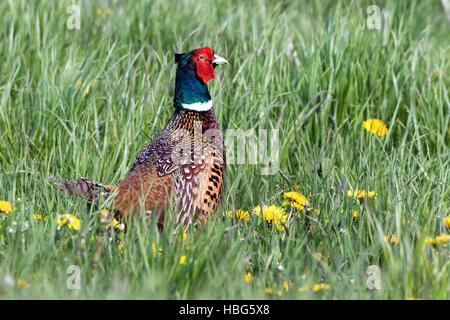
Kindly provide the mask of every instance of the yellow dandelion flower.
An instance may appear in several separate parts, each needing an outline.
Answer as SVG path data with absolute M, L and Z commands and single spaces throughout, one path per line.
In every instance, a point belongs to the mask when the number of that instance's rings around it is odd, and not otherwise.
M 46 221 L 47 219 L 47 217 L 45 216 L 40 215 L 42 214 L 33 214 L 33 216 L 32 216 L 34 220 L 39 220 Z
M 101 15 L 102 13 L 102 9 L 98 8 L 96 12 L 97 12 L 97 15 Z
M 268 206 L 264 205 L 262 211 L 262 218 L 269 223 L 274 223 L 278 230 L 279 229 L 284 230 L 284 224 L 286 223 L 287 219 L 287 214 L 285 214 L 284 209 L 275 205 L 270 205 Z M 254 208 L 253 213 L 256 215 L 261 217 L 261 209 L 259 205 Z
M 28 285 L 28 283 L 24 280 L 22 279 L 18 279 L 17 282 L 17 286 L 22 288 L 26 288 Z
M 273 289 L 271 288 L 265 288 L 265 293 L 268 294 L 272 294 L 273 293 Z
M 248 211 L 244 211 L 240 209 L 236 211 L 236 216 L 239 220 L 243 220 L 248 221 L 250 219 L 250 215 Z
M 445 244 L 446 243 L 450 241 L 450 235 L 445 234 L 441 234 L 441 235 L 436 237 L 435 239 L 437 243 Z
M 153 242 L 152 244 L 152 251 L 153 255 L 156 255 L 157 249 L 156 250 L 156 246 Z M 158 250 L 159 255 L 161 256 L 163 251 L 164 250 L 160 247 Z
M 303 210 L 304 208 L 304 206 L 303 206 L 298 203 L 294 201 L 284 201 L 283 204 L 283 206 L 291 206 L 299 210 Z
M 118 249 L 119 251 L 123 251 L 124 247 L 124 243 L 122 240 L 118 245 Z
M 450 228 L 450 216 L 445 218 L 444 217 L 444 222 L 447 228 Z
M 378 196 L 378 195 L 379 194 L 374 191 L 368 191 L 368 198 L 374 198 Z
M 179 261 L 180 265 L 185 265 L 186 263 L 186 256 L 181 256 Z
M 378 195 L 379 194 L 374 191 L 359 190 L 351 191 L 353 190 L 348 190 L 347 192 L 347 196 L 350 197 L 354 197 L 360 199 L 365 197 L 370 198 L 374 198 L 378 196 Z
M 390 241 L 390 242 L 394 244 L 398 244 L 399 243 L 399 239 L 394 235 L 392 235 Z
M 298 209 L 299 210 L 303 210 L 305 206 L 307 203 L 307 198 L 303 195 L 297 192 L 293 191 L 289 192 L 284 193 L 284 199 L 287 200 L 283 202 L 283 206 L 289 206 L 289 205 Z
M 182 237 L 183 242 L 186 241 L 187 236 L 186 232 L 183 232 Z
M 387 235 L 385 236 L 385 240 L 393 244 L 398 244 L 399 242 L 399 240 L 395 234 L 393 234 L 390 238 L 389 235 Z
M 365 197 L 366 193 L 366 191 L 364 190 L 357 190 L 356 192 L 355 190 L 355 195 L 357 198 L 361 198 Z
M 249 271 L 245 276 L 244 279 L 246 283 L 250 283 L 251 279 L 252 279 L 252 275 Z
M 82 84 L 82 81 L 80 80 L 78 80 L 76 84 L 77 89 L 81 88 Z
M 441 244 L 445 244 L 448 242 L 450 242 L 450 235 L 446 234 L 441 234 L 441 235 L 434 237 L 436 238 L 429 237 L 425 238 L 424 243 L 430 245 L 435 245 L 439 243 Z
M 237 209 L 239 210 L 236 210 L 235 217 L 239 220 L 249 221 L 250 219 L 250 215 L 248 211 L 245 211 L 241 209 Z M 226 212 L 229 217 L 232 218 L 233 218 L 233 211 L 230 210 Z
M 104 223 L 108 222 L 107 226 L 108 228 L 111 227 L 111 223 L 109 222 L 108 215 L 109 214 L 108 210 L 104 209 L 103 208 L 100 212 L 100 220 L 103 224 Z M 121 225 L 117 219 L 113 218 L 112 224 L 114 229 L 119 229 Z
M 0 211 L 5 213 L 8 214 L 12 211 L 12 205 L 7 201 L 0 201 Z
M 114 218 L 113 221 L 113 228 L 118 229 L 120 226 L 120 224 L 118 220 Z M 107 225 L 110 226 L 110 224 Z
M 367 119 L 369 120 L 363 122 L 363 127 L 365 130 L 370 132 L 379 136 L 383 136 L 387 134 L 388 130 L 386 126 L 381 120 L 377 119 Z
M 307 202 L 307 198 L 303 195 L 297 192 L 293 191 L 289 192 L 284 193 L 284 199 L 288 200 L 289 201 L 294 201 L 304 206 Z
M 278 296 L 281 296 L 282 295 L 282 291 L 280 290 L 278 290 L 277 293 Z
M 313 292 L 316 292 L 320 290 L 320 285 L 319 284 L 315 284 L 312 289 Z
M 289 289 L 289 285 L 288 281 L 284 281 L 283 286 L 283 287 L 286 291 L 287 293 Z
M 326 284 L 322 283 L 320 284 L 316 284 L 312 287 L 312 291 L 315 292 L 319 291 L 320 290 L 326 290 L 330 288 L 329 284 Z
M 71 214 L 65 214 L 63 215 L 59 215 L 57 222 L 58 226 L 58 228 L 59 230 L 62 226 L 67 224 L 67 225 L 69 228 L 70 229 L 80 230 L 81 226 L 81 222 L 78 218 Z
M 353 217 L 356 218 L 360 215 L 359 214 L 358 211 L 354 211 L 353 213 Z
M 424 244 L 432 245 L 436 245 L 436 241 L 435 239 L 431 237 L 426 237 L 428 238 L 425 238 L 424 242 L 426 243 Z

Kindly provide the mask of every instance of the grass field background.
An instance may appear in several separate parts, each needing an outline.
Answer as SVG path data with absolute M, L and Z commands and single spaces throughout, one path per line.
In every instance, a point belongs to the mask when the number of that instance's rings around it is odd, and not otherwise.
M 81 30 L 69 30 L 66 26 L 70 1 L 18 1 L 0 1 L 0 200 L 11 202 L 11 213 L 0 212 L 0 299 L 20 298 L 251 299 L 447 299 L 449 295 L 449 243 L 425 244 L 426 238 L 450 233 L 443 219 L 449 215 L 450 184 L 449 155 L 450 26 L 440 1 L 219 1 L 81 1 Z M 127 234 L 107 227 L 100 220 L 100 208 L 89 208 L 82 199 L 70 198 L 46 181 L 47 177 L 74 179 L 84 176 L 105 183 L 116 183 L 126 176 L 137 154 L 163 127 L 173 112 L 174 54 L 207 45 L 231 63 L 216 69 L 217 78 L 208 83 L 221 129 L 279 129 L 279 172 L 263 177 L 260 165 L 229 165 L 222 204 L 205 229 L 187 231 L 185 241 L 170 218 L 163 233 L 143 213 L 130 224 Z M 271 228 L 251 211 L 260 203 L 282 206 L 284 192 L 296 191 L 308 197 L 311 211 L 283 207 L 291 223 L 283 230 Z M 391 18 L 382 20 L 382 30 L 367 28 L 367 6 L 377 4 Z M 380 118 L 388 127 L 388 135 L 379 137 L 363 129 L 363 120 Z M 71 213 L 81 220 L 81 229 L 57 228 L 58 214 Z M 381 290 L 367 289 L 367 268 L 372 265 L 380 267 Z M 81 267 L 81 289 L 68 290 L 69 265 Z M 347 196 L 347 190 L 375 190 L 377 198 L 358 200 Z M 252 217 L 248 222 L 227 217 L 226 210 L 248 209 Z M 326 99 L 336 100 L 323 103 L 308 115 L 312 107 Z M 317 92 L 329 91 L 311 100 Z M 42 214 L 42 220 L 32 218 Z

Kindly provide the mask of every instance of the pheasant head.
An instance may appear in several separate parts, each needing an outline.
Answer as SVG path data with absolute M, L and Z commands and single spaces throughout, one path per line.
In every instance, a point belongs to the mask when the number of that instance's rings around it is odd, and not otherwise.
M 211 97 L 206 83 L 215 77 L 215 68 L 220 64 L 228 64 L 228 61 L 214 53 L 213 49 L 206 47 L 179 54 L 175 53 L 175 62 L 178 66 L 177 69 L 174 100 L 174 105 L 176 110 L 182 110 L 182 109 L 201 112 L 207 111 L 211 109 L 212 105 Z

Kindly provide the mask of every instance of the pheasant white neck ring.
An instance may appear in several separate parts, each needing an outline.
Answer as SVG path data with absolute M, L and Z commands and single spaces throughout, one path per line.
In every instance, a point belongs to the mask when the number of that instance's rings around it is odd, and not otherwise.
M 201 102 L 197 102 L 189 104 L 183 103 L 182 102 L 182 107 L 185 109 L 195 111 L 207 111 L 211 109 L 212 107 L 212 100 L 207 100 L 209 101 Z

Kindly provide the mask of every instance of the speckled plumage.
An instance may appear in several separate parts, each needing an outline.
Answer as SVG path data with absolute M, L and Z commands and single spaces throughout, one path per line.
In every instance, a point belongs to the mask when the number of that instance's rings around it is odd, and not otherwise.
M 177 220 L 187 225 L 199 218 L 206 223 L 208 215 L 216 210 L 221 196 L 222 184 L 226 167 L 226 163 L 223 140 L 213 110 L 205 112 L 199 112 L 182 110 L 174 114 L 166 126 L 153 142 L 147 145 L 141 152 L 133 164 L 130 174 L 116 186 L 118 194 L 114 203 L 121 213 L 129 212 L 140 208 L 139 202 L 141 197 L 145 194 L 145 209 L 148 213 L 160 215 L 162 219 L 171 198 L 175 201 L 179 215 Z M 208 140 L 204 135 L 205 131 L 216 133 L 213 140 Z M 178 157 L 177 148 L 185 151 L 184 157 Z

